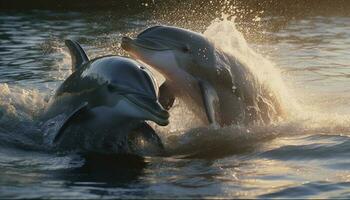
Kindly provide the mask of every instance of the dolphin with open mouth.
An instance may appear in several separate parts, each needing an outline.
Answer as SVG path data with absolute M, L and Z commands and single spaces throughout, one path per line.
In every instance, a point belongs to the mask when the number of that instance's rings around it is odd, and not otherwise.
M 130 53 L 134 58 L 138 59 L 154 68 L 164 76 L 166 80 L 159 88 L 159 100 L 163 107 L 169 109 L 173 104 L 175 97 L 181 98 L 204 123 L 216 126 L 225 126 L 235 124 L 264 123 L 269 123 L 283 115 L 283 110 L 277 96 L 265 85 L 257 80 L 248 67 L 243 64 L 233 56 L 227 54 L 221 50 L 216 48 L 212 42 L 207 39 L 204 35 L 189 30 L 168 26 L 154 26 L 143 31 L 134 39 L 127 37 L 122 38 L 122 48 Z
M 130 149 L 128 145 L 129 133 L 135 138 L 135 131 L 146 138 L 152 138 L 161 145 L 159 137 L 145 121 L 147 120 L 155 122 L 159 125 L 164 126 L 168 124 L 169 114 L 161 105 L 158 101 L 155 86 L 156 84 L 149 71 L 139 63 L 131 59 L 118 56 L 105 56 L 89 60 L 87 55 L 78 43 L 72 40 L 67 40 L 66 45 L 70 52 L 72 60 L 72 69 L 73 73 L 61 84 L 54 95 L 50 100 L 44 115 L 43 119 L 53 119 L 58 116 L 64 116 L 56 128 L 52 143 L 60 149 L 69 150 L 78 150 L 84 152 L 113 153 L 130 153 Z

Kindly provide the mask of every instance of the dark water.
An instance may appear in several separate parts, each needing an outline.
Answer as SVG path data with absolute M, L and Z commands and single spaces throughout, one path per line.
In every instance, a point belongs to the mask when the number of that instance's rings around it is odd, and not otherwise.
M 155 13 L 119 15 L 112 12 L 96 11 L 87 12 L 31 10 L 27 11 L 1 11 L 0 19 L 0 198 L 185 198 L 197 197 L 248 198 L 350 198 L 350 124 L 350 94 L 350 53 L 350 15 L 313 15 L 286 19 L 282 16 L 256 16 L 242 20 L 237 13 L 236 24 L 230 21 L 207 21 L 203 18 L 181 23 L 186 20 L 175 20 L 171 17 Z M 284 85 L 287 95 L 282 97 L 295 103 L 295 114 L 285 121 L 269 126 L 239 127 L 227 127 L 218 130 L 202 129 L 187 129 L 196 121 L 190 115 L 185 117 L 180 105 L 172 111 L 172 125 L 164 130 L 157 126 L 170 157 L 146 157 L 143 161 L 130 158 L 116 159 L 99 155 L 93 155 L 87 159 L 75 154 L 63 154 L 47 151 L 42 143 L 46 139 L 39 129 L 36 119 L 55 89 L 70 73 L 70 58 L 64 46 L 64 39 L 71 38 L 80 41 L 91 58 L 101 55 L 112 54 L 125 55 L 119 46 L 122 35 L 132 35 L 149 26 L 158 23 L 175 24 L 198 31 L 205 31 L 206 35 L 220 45 L 220 38 L 240 46 L 239 54 L 259 66 L 279 69 L 281 81 L 272 83 Z M 248 52 L 253 50 L 262 55 L 250 57 Z M 235 53 L 236 45 L 228 47 Z M 240 37 L 243 32 L 246 39 Z

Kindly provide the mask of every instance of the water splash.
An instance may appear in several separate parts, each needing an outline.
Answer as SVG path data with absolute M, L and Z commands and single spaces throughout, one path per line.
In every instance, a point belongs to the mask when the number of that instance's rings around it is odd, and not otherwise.
M 288 91 L 284 84 L 280 73 L 273 63 L 264 57 L 260 54 L 254 51 L 249 45 L 241 32 L 237 30 L 234 17 L 232 20 L 228 20 L 226 16 L 223 16 L 223 20 L 215 19 L 203 34 L 214 43 L 216 47 L 222 49 L 226 53 L 235 57 L 246 67 L 253 73 L 255 80 L 256 78 L 258 83 L 255 89 L 257 93 L 261 92 L 259 87 L 266 85 L 269 90 L 269 94 L 258 94 L 262 96 L 266 95 L 275 96 L 278 102 L 280 102 L 283 110 L 287 113 L 287 116 L 290 116 L 294 110 L 298 109 L 298 105 L 294 100 L 288 93 Z
M 55 39 L 50 39 L 45 42 L 41 45 L 42 49 L 45 53 L 48 53 L 55 58 L 54 62 L 55 66 L 55 70 L 52 70 L 49 75 L 52 80 L 61 81 L 65 80 L 72 72 L 71 67 L 71 58 L 68 50 L 61 41 L 59 41 Z
M 14 145 L 18 147 L 27 148 L 38 148 L 37 144 L 41 142 L 41 135 L 40 131 L 36 125 L 36 119 L 44 109 L 47 103 L 43 94 L 36 90 L 29 89 L 25 89 L 21 87 L 17 86 L 10 86 L 7 84 L 0 84 L 0 144 L 5 146 L 6 145 Z
M 16 119 L 20 121 L 29 121 L 38 116 L 43 109 L 45 108 L 46 104 L 45 96 L 41 94 L 38 90 L 33 89 L 27 89 L 17 86 L 10 86 L 7 84 L 0 84 L 0 110 L 1 116 L 0 114 L 1 119 L 0 121 L 5 120 Z

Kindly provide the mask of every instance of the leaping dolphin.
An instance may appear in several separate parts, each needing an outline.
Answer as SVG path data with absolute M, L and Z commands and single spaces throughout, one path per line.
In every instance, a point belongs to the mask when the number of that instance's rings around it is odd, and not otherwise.
M 202 34 L 179 28 L 167 26 L 154 26 L 143 31 L 134 39 L 127 37 L 123 37 L 121 46 L 133 56 L 154 68 L 162 74 L 166 80 L 159 88 L 159 98 L 162 105 L 167 109 L 172 106 L 175 97 L 180 97 L 194 112 L 204 123 L 224 126 L 234 124 L 247 124 L 255 122 L 259 122 L 268 123 L 282 116 L 283 112 L 279 100 L 267 86 L 259 82 L 250 70 L 237 59 L 217 48 Z
M 147 70 L 140 63 L 124 57 L 116 56 L 105 56 L 89 60 L 87 55 L 78 43 L 72 40 L 67 40 L 65 43 L 70 52 L 72 61 L 72 69 L 73 73 L 60 85 L 55 94 L 50 100 L 43 119 L 54 119 L 58 116 L 64 115 L 63 120 L 61 120 L 60 125 L 56 128 L 52 143 L 62 149 L 67 150 L 78 150 L 84 152 L 113 153 L 129 153 L 128 138 L 130 132 L 135 137 L 134 131 L 138 131 L 141 136 L 148 137 L 154 137 L 156 142 L 160 142 L 160 140 L 153 130 L 143 121 L 148 120 L 153 121 L 159 125 L 164 126 L 168 124 L 169 113 L 158 103 L 154 80 Z

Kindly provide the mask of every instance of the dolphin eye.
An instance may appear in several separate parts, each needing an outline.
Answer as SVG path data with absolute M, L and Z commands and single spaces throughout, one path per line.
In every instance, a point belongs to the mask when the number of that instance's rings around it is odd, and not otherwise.
M 191 52 L 190 51 L 190 49 L 187 45 L 181 48 L 182 52 L 187 53 Z
M 109 85 L 108 83 L 107 88 L 109 92 L 113 92 L 117 91 L 117 89 L 114 85 L 110 84 Z

